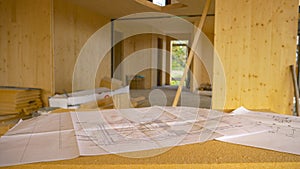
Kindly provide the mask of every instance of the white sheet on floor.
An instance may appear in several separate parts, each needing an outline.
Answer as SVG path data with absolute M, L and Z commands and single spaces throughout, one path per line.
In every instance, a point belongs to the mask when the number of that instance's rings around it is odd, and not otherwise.
M 213 139 L 227 142 L 252 146 L 296 154 L 300 155 L 300 148 L 298 143 L 300 142 L 300 118 L 298 117 L 250 111 L 244 108 L 240 108 L 233 112 L 228 114 L 206 109 L 193 108 L 189 107 L 148 107 L 150 108 L 126 109 L 116 109 L 97 111 L 78 112 L 54 114 L 43 115 L 29 120 L 21 121 L 12 129 L 0 138 L 0 166 L 5 166 L 37 162 L 69 159 L 81 156 L 111 154 L 115 154 L 170 147 L 182 145 L 202 142 Z
M 68 159 L 74 158 L 79 156 L 79 152 L 75 135 L 75 131 L 73 127 L 72 121 L 69 113 L 63 113 L 59 114 L 51 114 L 37 117 L 29 120 L 21 121 L 13 128 L 3 136 L 0 139 L 0 166 L 5 166 L 29 163 L 46 161 L 50 161 Z
M 261 126 L 267 129 L 265 130 L 256 131 L 254 130 L 247 134 L 243 134 L 229 135 L 217 138 L 217 140 L 232 143 L 263 148 L 283 152 L 291 153 L 300 155 L 300 118 L 295 116 L 282 115 L 278 114 L 263 112 L 257 112 L 251 111 L 242 107 L 235 110 L 232 115 L 240 119 L 248 119 L 252 121 L 255 127 Z

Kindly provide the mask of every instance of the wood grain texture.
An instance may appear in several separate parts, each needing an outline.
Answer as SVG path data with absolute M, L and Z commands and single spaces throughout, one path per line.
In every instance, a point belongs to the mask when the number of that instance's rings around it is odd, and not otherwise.
M 213 106 L 214 109 L 234 109 L 243 106 L 250 109 L 267 109 L 274 112 L 285 114 L 291 114 L 293 93 L 292 86 L 292 80 L 289 70 L 289 65 L 294 64 L 295 62 L 297 27 L 298 9 L 298 0 L 287 0 L 283 1 L 277 0 L 267 0 L 263 1 L 257 0 L 227 0 L 229 1 L 216 0 L 215 33 L 215 47 L 220 58 L 220 62 L 215 61 L 214 69 Z M 222 84 L 221 79 L 221 66 L 225 69 L 226 84 Z M 222 94 L 226 89 L 226 95 Z
M 194 78 L 195 79 L 190 79 L 192 80 L 191 85 L 191 91 L 195 91 L 201 85 L 199 84 L 208 83 L 212 84 L 212 78 L 214 77 L 209 77 L 207 70 L 208 68 L 203 62 L 200 58 L 202 56 L 199 56 L 199 57 L 195 55 L 192 64 L 192 70 Z M 214 16 L 210 16 L 206 18 L 206 21 L 204 25 L 203 26 L 202 31 L 212 44 L 213 46 L 214 40 L 214 23 L 215 21 Z M 196 23 L 195 25 L 197 25 Z
M 123 80 L 126 79 L 126 76 L 139 75 L 140 75 L 144 76 L 145 84 L 145 88 L 149 90 L 152 86 L 152 74 L 155 72 L 148 68 L 151 68 L 152 60 L 152 52 L 150 48 L 152 48 L 153 44 L 152 39 L 153 41 L 153 35 L 151 34 L 142 34 L 140 35 L 136 35 L 128 38 L 124 40 L 124 52 L 123 65 L 124 64 L 122 72 Z M 140 72 L 136 72 L 137 68 L 138 69 L 144 70 Z M 124 60 L 126 60 L 129 62 L 125 62 Z M 142 57 L 143 59 L 140 58 Z
M 51 0 L 42 0 L 44 1 L 36 0 L 0 0 L 0 77 L 0 85 L 8 86 L 31 87 L 43 89 L 43 100 L 44 104 L 47 104 L 48 96 L 52 95 L 54 90 L 53 79 L 53 68 L 51 29 Z
M 65 0 L 54 0 L 54 49 L 55 71 L 55 92 L 63 92 L 63 90 L 70 91 L 72 90 L 72 82 L 74 67 L 78 56 L 81 49 L 85 43 L 90 37 L 94 33 L 104 25 L 109 23 L 109 19 L 102 16 L 95 12 L 89 10 Z M 97 78 L 95 80 L 95 84 L 99 85 L 102 78 L 106 76 L 110 78 L 110 52 L 104 60 L 100 65 Z
M 186 63 L 185 69 L 184 70 L 183 75 L 181 78 L 181 80 L 176 93 L 172 106 L 175 107 L 177 106 L 181 92 L 183 85 L 189 69 L 192 62 L 193 57 L 194 55 L 194 51 L 192 50 L 190 50 L 189 53 Z M 192 41 L 191 48 L 194 49 L 195 49 L 196 46 L 200 36 L 200 34 L 202 30 L 203 26 L 205 22 L 206 17 L 211 3 L 211 0 L 206 0 L 204 9 L 203 9 L 201 18 L 199 22 L 199 26 L 198 24 L 197 27 L 199 30 L 198 32 L 197 30 L 194 36 L 193 43 Z

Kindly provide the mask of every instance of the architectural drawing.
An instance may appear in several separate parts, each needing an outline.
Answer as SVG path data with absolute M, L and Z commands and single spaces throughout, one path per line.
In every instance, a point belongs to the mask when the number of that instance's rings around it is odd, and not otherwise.
M 282 115 L 271 113 L 253 112 L 241 107 L 232 113 L 223 113 L 212 110 L 186 107 L 147 107 L 149 108 L 129 109 L 114 109 L 98 111 L 74 112 L 70 113 L 50 114 L 37 117 L 19 123 L 7 133 L 0 138 L 0 166 L 4 166 L 36 162 L 57 160 L 74 158 L 80 156 L 112 154 L 116 154 L 156 149 L 163 149 L 159 153 L 175 146 L 203 142 L 208 140 L 215 139 L 226 142 L 257 147 L 300 155 L 300 117 Z M 158 153 L 145 155 L 148 157 Z M 139 156 L 132 158 L 142 158 Z
M 254 122 L 258 125 L 266 129 L 259 132 L 257 131 L 253 131 L 248 134 L 244 135 L 239 135 L 226 137 L 220 137 L 216 139 L 218 140 L 233 143 L 252 146 L 284 152 L 296 154 L 300 155 L 300 144 L 299 146 L 300 138 L 300 118 L 295 116 L 283 115 L 265 112 L 257 112 L 251 111 L 242 107 L 231 113 L 238 118 L 243 119 L 247 119 Z
M 260 125 L 264 126 L 268 128 L 267 132 L 272 133 L 286 137 L 300 137 L 300 118 L 296 116 L 292 116 L 276 114 L 272 113 L 264 112 L 256 112 L 248 110 L 242 107 L 233 112 L 233 113 L 236 117 L 241 118 L 248 119 L 255 122 Z
M 72 122 L 71 117 L 69 113 L 62 113 L 60 114 L 54 114 L 41 116 L 27 120 L 19 122 L 15 127 L 8 131 L 5 135 L 1 137 L 0 142 L 0 166 L 14 165 L 28 163 L 45 161 L 49 161 L 74 158 L 79 156 L 79 153 Z
M 159 107 L 154 107 L 150 108 L 144 108 L 137 112 L 126 110 L 109 110 L 101 112 L 84 112 L 89 114 L 87 116 L 83 113 L 72 113 L 73 122 L 77 120 L 75 128 L 81 129 L 82 130 L 79 141 L 79 146 L 88 144 L 83 142 L 92 142 L 87 145 L 99 146 L 100 150 L 104 150 L 109 153 L 118 153 L 153 149 L 176 146 L 183 143 L 194 143 L 199 141 L 199 134 L 203 128 L 199 128 L 193 127 L 195 122 L 199 121 L 198 110 L 190 111 L 185 111 L 185 115 L 182 111 L 178 111 L 171 112 Z M 180 114 L 184 114 L 184 116 L 180 116 Z M 100 120 L 96 117 L 101 117 Z M 190 134 L 190 137 L 186 136 Z M 80 150 L 85 148 L 79 148 Z

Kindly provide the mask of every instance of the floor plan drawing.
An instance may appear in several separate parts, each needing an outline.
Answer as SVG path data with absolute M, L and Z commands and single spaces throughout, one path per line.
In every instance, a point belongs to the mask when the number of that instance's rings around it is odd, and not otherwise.
M 42 116 L 37 117 L 29 120 L 21 121 L 13 128 L 3 136 L 1 137 L 0 142 L 0 165 L 4 165 L 19 164 L 36 162 L 43 161 L 50 161 L 62 159 L 68 159 L 78 157 L 79 153 L 72 122 L 71 117 L 69 113 L 62 113 L 60 114 L 54 114 Z
M 251 111 L 242 107 L 231 113 L 238 118 L 243 119 L 248 119 L 263 127 L 266 130 L 261 130 L 261 132 L 254 131 L 246 135 L 239 135 L 227 137 L 220 137 L 216 139 L 227 142 L 258 147 L 260 148 L 264 148 L 278 151 L 291 153 L 296 154 L 300 154 L 300 144 L 299 146 L 300 138 L 300 118 L 295 116 L 283 115 L 265 112 L 257 112 Z
M 131 109 L 117 109 L 85 111 L 44 115 L 20 122 L 0 138 L 0 166 L 4 166 L 37 162 L 42 161 L 50 161 L 74 158 L 80 156 L 133 153 L 145 150 L 162 150 L 151 154 L 147 153 L 141 157 L 141 153 L 137 156 L 132 155 L 127 157 L 133 158 L 150 157 L 162 153 L 175 146 L 179 146 L 187 144 L 199 143 L 214 139 L 235 144 L 239 144 L 295 154 L 300 155 L 300 118 L 298 117 L 270 113 L 250 111 L 242 107 L 231 113 L 224 113 L 213 110 L 187 107 L 163 107 L 155 106 L 153 107 Z
M 194 123 L 196 122 L 198 116 L 196 111 L 192 112 L 186 112 L 185 116 L 180 116 L 180 110 L 176 113 L 171 113 L 158 107 L 153 107 L 152 109 L 147 108 L 136 113 L 130 112 L 132 114 L 127 114 L 129 110 L 113 110 L 104 112 L 100 114 L 95 112 L 75 113 L 72 114 L 73 121 L 75 121 L 77 125 L 74 127 L 82 130 L 82 134 L 80 137 L 79 142 L 85 141 L 86 142 L 94 142 L 87 145 L 90 145 L 94 144 L 99 146 L 101 151 L 104 150 L 111 153 L 118 153 L 142 150 L 154 149 L 175 146 L 179 144 L 198 141 L 199 134 L 203 128 L 193 128 Z M 194 137 L 188 137 L 189 141 L 182 142 L 186 137 L 187 135 L 191 134 L 192 128 Z M 88 143 L 79 143 L 79 145 L 85 145 Z M 101 121 L 94 119 L 100 119 L 96 117 L 101 117 Z M 158 116 L 155 112 L 160 112 Z M 198 132 L 198 135 L 194 134 Z

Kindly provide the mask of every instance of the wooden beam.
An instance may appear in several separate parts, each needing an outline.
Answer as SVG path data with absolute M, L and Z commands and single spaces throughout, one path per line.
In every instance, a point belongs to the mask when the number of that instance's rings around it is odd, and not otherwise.
M 197 29 L 196 34 L 193 41 L 191 50 L 190 51 L 187 61 L 184 71 L 184 72 L 177 90 L 172 106 L 175 107 L 177 106 L 182 89 L 185 79 L 187 75 L 187 73 L 191 64 L 192 58 L 193 60 L 194 53 L 193 49 L 195 49 L 201 33 L 206 17 L 207 14 L 211 3 L 211 0 L 206 0 L 206 3 L 202 13 L 202 16 L 199 23 L 198 28 L 197 26 L 198 30 Z
M 296 74 L 295 70 L 294 65 L 290 65 L 290 69 L 292 74 L 294 89 L 295 101 L 296 107 L 295 105 L 295 110 L 293 115 L 295 116 L 299 116 L 299 90 L 297 82 Z

